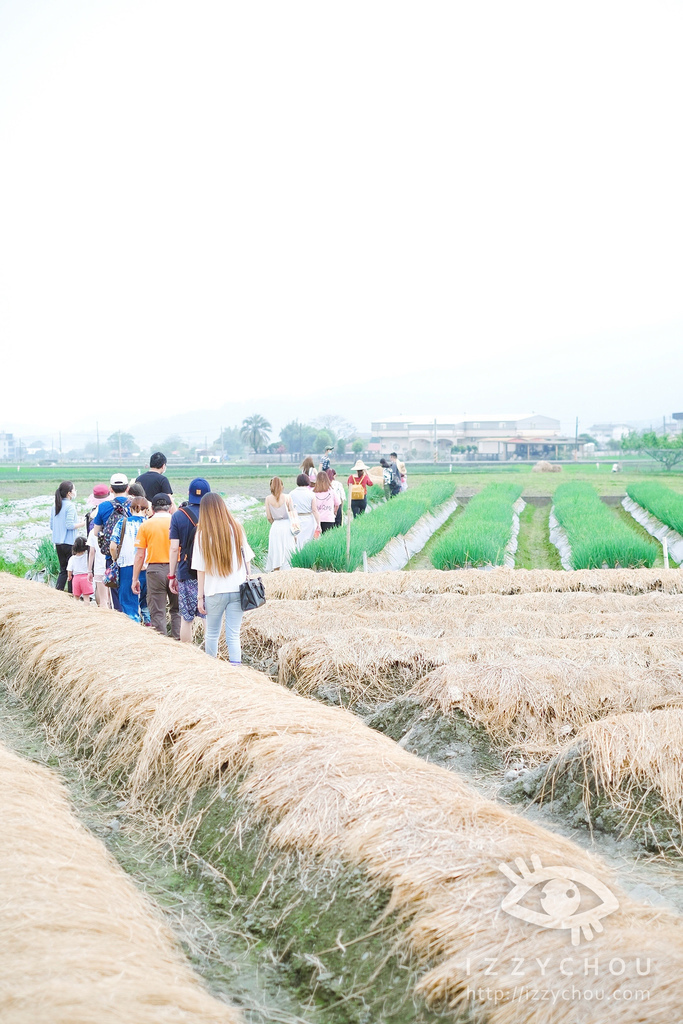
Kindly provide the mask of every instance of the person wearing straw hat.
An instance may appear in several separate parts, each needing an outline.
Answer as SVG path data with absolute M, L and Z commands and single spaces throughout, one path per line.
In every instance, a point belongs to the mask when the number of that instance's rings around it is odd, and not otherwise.
M 368 468 L 362 460 L 358 459 L 352 470 L 347 482 L 351 489 L 351 508 L 354 518 L 358 515 L 365 513 L 367 505 L 367 488 L 373 486 L 373 482 L 368 475 Z

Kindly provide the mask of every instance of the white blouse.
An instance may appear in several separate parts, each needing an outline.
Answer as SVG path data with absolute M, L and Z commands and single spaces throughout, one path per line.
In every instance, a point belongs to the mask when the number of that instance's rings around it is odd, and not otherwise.
M 201 546 L 199 533 L 195 538 L 191 568 L 205 573 L 204 596 L 208 597 L 218 594 L 238 592 L 241 584 L 246 581 L 247 575 L 244 560 L 227 576 L 214 575 L 206 571 L 204 558 Z M 250 563 L 255 554 L 244 537 L 243 546 L 245 558 Z M 237 553 L 235 549 L 235 544 L 233 538 L 232 562 L 234 567 L 237 563 Z

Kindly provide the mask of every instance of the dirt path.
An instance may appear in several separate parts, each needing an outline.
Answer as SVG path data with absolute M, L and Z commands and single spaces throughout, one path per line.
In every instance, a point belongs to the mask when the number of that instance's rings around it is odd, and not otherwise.
M 515 558 L 515 567 L 526 569 L 562 569 L 559 553 L 549 540 L 549 523 L 550 505 L 535 505 L 528 502 L 520 516 L 520 530 L 518 538 L 518 546 Z
M 456 517 L 461 514 L 465 506 L 464 504 L 459 504 L 453 513 L 446 521 L 429 539 L 423 548 L 409 560 L 403 570 L 425 569 L 426 570 L 433 569 L 431 561 L 431 552 L 434 546 L 442 535 L 451 528 Z
M 128 816 L 125 801 L 84 773 L 83 764 L 73 759 L 62 745 L 54 739 L 26 706 L 7 690 L 4 680 L 0 679 L 0 741 L 21 756 L 56 771 L 68 789 L 74 812 L 85 827 L 103 843 L 135 884 L 152 900 L 178 938 L 194 969 L 202 976 L 213 995 L 240 1008 L 248 1024 L 319 1024 L 324 1019 L 315 1008 L 303 1007 L 286 991 L 281 972 L 265 949 L 258 950 L 243 932 L 240 921 L 231 916 L 227 900 L 218 904 L 215 887 L 205 887 L 202 881 L 202 862 L 185 851 L 170 848 L 154 819 L 143 820 L 139 814 Z

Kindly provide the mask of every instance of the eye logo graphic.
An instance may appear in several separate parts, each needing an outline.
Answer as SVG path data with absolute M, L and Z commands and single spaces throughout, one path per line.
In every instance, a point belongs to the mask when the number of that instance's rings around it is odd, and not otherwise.
M 570 930 L 572 945 L 579 946 L 582 931 L 584 937 L 588 942 L 594 937 L 593 932 L 603 932 L 601 919 L 616 911 L 619 905 L 615 896 L 604 884 L 588 872 L 579 869 L 556 866 L 543 867 L 540 858 L 535 854 L 531 856 L 533 871 L 529 869 L 523 858 L 516 858 L 515 863 L 520 872 L 518 876 L 509 864 L 501 863 L 498 868 L 515 886 L 501 902 L 501 909 L 510 915 L 534 925 L 550 929 Z M 541 882 L 545 882 L 540 899 L 542 913 L 518 904 L 526 894 Z M 594 893 L 603 903 L 577 914 L 583 898 L 579 889 L 579 884 Z

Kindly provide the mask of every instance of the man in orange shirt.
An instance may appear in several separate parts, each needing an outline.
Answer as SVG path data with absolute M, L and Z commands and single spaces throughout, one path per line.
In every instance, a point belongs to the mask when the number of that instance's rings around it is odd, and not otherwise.
M 135 543 L 136 549 L 131 590 L 139 595 L 140 590 L 139 575 L 147 560 L 147 599 L 152 626 L 162 635 L 167 636 L 166 614 L 167 604 L 171 620 L 171 632 L 174 639 L 180 640 L 180 618 L 177 595 L 171 591 L 169 578 L 171 498 L 163 492 L 155 496 L 152 503 L 153 516 L 142 524 L 138 531 Z

